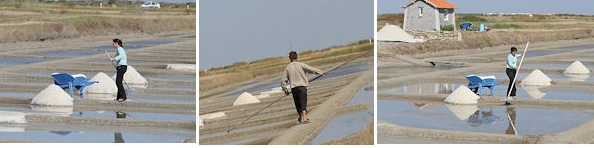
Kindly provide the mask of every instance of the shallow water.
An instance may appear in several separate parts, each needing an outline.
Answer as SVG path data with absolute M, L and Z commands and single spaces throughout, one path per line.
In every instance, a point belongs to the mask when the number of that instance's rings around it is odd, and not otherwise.
M 159 135 L 147 134 L 127 133 L 99 132 L 77 131 L 24 131 L 22 132 L 0 132 L 0 135 L 2 135 L 2 140 L 28 140 L 44 142 L 64 142 L 87 143 L 106 143 L 110 142 L 117 143 L 161 143 L 178 142 L 182 142 L 191 135 Z
M 40 62 L 49 61 L 53 59 L 32 58 L 21 58 L 7 57 L 3 57 L 1 58 L 0 59 L 0 65 L 3 66 L 11 66 L 27 64 L 35 63 Z
M 563 51 L 529 51 L 531 52 L 527 52 L 525 58 L 538 57 L 548 55 L 560 53 Z M 523 48 L 521 51 L 523 52 Z M 504 57 L 508 57 L 506 56 L 508 55 L 504 56 Z
M 25 93 L 9 92 L 0 92 L 0 96 L 18 97 L 30 97 L 32 98 L 36 96 L 38 94 L 30 93 Z
M 366 110 L 342 115 L 333 117 L 319 134 L 312 140 L 312 144 L 314 144 L 344 137 L 359 131 L 365 128 L 369 123 L 373 122 L 374 114 L 373 115 L 374 110 L 373 106 L 374 102 L 374 95 L 373 90 L 369 91 L 365 91 L 364 88 L 369 86 L 373 86 L 373 82 L 370 82 L 363 87 L 359 89 L 357 93 L 353 97 L 346 106 L 351 106 L 361 104 L 369 104 L 370 108 Z
M 585 61 L 589 62 L 594 61 L 594 58 L 571 58 L 567 59 L 562 59 L 562 61 L 573 61 L 571 62 L 575 61 L 579 61 L 583 62 Z M 589 68 L 593 66 L 590 66 L 586 65 L 586 67 L 587 67 Z
M 462 85 L 467 85 L 465 84 L 461 84 L 441 83 L 424 83 L 420 84 L 416 84 L 402 87 L 393 88 L 390 88 L 379 90 L 380 93 L 396 93 L 415 94 L 448 94 L 452 92 L 453 92 L 453 90 Z
M 160 94 L 155 94 L 143 92 L 134 92 L 136 93 L 131 93 L 127 96 L 134 101 L 141 102 L 149 102 L 168 103 L 196 103 L 195 95 L 180 95 Z
M 594 117 L 594 113 L 575 112 L 560 110 L 533 109 L 529 108 L 496 107 L 490 108 L 477 108 L 476 105 L 454 105 L 432 104 L 420 102 L 412 102 L 389 100 L 378 100 L 378 120 L 385 120 L 393 123 L 397 125 L 420 128 L 461 131 L 508 134 L 513 134 L 514 132 L 509 119 L 514 122 L 516 132 L 520 135 L 528 135 L 549 134 L 556 133 L 568 130 L 589 120 Z
M 580 45 L 574 46 L 570 46 L 558 47 L 561 49 L 578 50 L 591 49 L 594 49 L 594 44 L 589 44 L 585 45 Z
M 196 77 L 170 77 L 154 76 L 147 76 L 145 77 L 146 79 L 155 78 L 169 80 L 179 81 L 183 81 L 196 82 Z
M 100 54 L 103 52 L 89 51 L 71 50 L 63 50 L 61 51 L 56 51 L 46 52 L 34 53 L 34 55 L 45 56 L 66 57 L 72 57 L 87 56 L 96 54 Z
M 141 48 L 146 47 L 154 46 L 155 45 L 168 44 L 178 42 L 180 41 L 174 40 L 146 40 L 144 41 L 138 41 L 124 42 L 124 46 L 123 47 L 127 50 L 132 50 Z M 112 47 L 114 46 L 103 46 L 91 47 L 91 49 L 96 50 L 116 50 Z
M 126 114 L 127 119 L 133 119 L 154 120 L 158 120 L 179 121 L 196 121 L 196 119 L 195 115 L 170 114 L 149 113 L 135 112 L 120 112 L 120 114 L 122 113 Z M 72 113 L 72 116 L 88 117 L 93 118 L 115 118 L 117 117 L 116 112 L 110 111 L 76 111 Z

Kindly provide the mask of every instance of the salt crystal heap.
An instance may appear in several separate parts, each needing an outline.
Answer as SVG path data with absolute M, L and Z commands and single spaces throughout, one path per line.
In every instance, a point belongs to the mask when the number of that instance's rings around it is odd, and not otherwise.
M 39 93 L 32 99 L 31 104 L 37 105 L 58 106 L 72 106 L 73 104 L 73 98 L 68 94 L 61 88 L 58 86 L 54 84 L 50 84 L 50 85 Z
M 591 73 L 591 71 L 584 65 L 579 61 L 574 61 L 570 66 L 565 69 L 564 73 L 567 74 L 582 74 L 587 75 Z
M 536 69 L 527 76 L 522 80 L 521 85 L 532 86 L 544 86 L 551 85 L 550 81 L 551 82 L 552 80 L 541 71 L 537 69 Z
M 247 92 L 245 92 L 241 94 L 234 103 L 233 106 L 237 106 L 240 105 L 256 103 L 260 102 L 260 100 L 259 100 L 254 96 Z
M 117 87 L 114 80 L 113 80 L 106 74 L 102 72 L 100 72 L 96 74 L 90 81 L 97 81 L 98 83 L 85 87 L 84 92 L 86 94 L 90 93 L 101 94 L 116 94 L 117 92 Z
M 473 92 L 465 86 L 460 86 L 455 90 L 452 93 L 446 97 L 445 101 L 446 103 L 457 104 L 477 104 L 478 100 L 480 97 Z

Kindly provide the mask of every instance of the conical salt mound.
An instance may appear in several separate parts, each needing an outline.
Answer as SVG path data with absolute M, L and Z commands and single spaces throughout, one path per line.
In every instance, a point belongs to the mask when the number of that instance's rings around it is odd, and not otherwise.
M 31 104 L 39 105 L 56 106 L 72 106 L 73 104 L 73 98 L 61 88 L 58 86 L 54 84 L 50 84 L 50 85 L 39 93 L 32 99 Z
M 96 74 L 90 81 L 96 81 L 99 83 L 96 83 L 85 88 L 84 91 L 85 94 L 93 93 L 98 94 L 116 94 L 117 92 L 117 87 L 114 80 L 113 80 L 106 74 L 102 72 L 100 72 Z
M 377 32 L 378 37 L 378 41 L 387 41 L 404 42 L 408 42 L 414 39 L 412 36 L 399 27 L 395 25 L 390 25 L 388 24 L 383 27 Z
M 452 93 L 446 97 L 445 101 L 446 103 L 457 104 L 477 104 L 478 100 L 480 97 L 473 92 L 465 86 L 460 86 L 455 90 Z
M 199 115 L 199 118 L 203 120 L 206 120 L 218 118 L 224 117 L 227 115 L 223 112 L 217 112 L 215 113 L 206 114 L 202 115 Z
M 248 104 L 257 103 L 261 101 L 259 100 L 254 96 L 247 92 L 245 92 L 241 94 L 234 103 L 233 106 Z
M 478 107 L 475 105 L 461 105 L 445 104 L 445 105 L 455 116 L 461 120 L 463 120 L 467 119 L 472 115 L 478 110 Z
M 148 84 L 148 81 L 137 71 L 131 66 L 128 65 L 127 68 L 126 72 L 124 74 L 124 80 L 127 84 L 132 85 L 144 85 Z M 112 76 L 112 80 L 116 81 L 116 75 L 118 74 L 115 74 Z
M 521 85 L 534 86 L 542 86 L 551 85 L 550 81 L 551 82 L 552 80 L 541 71 L 537 69 L 536 69 L 527 76 L 522 80 Z
M 570 66 L 565 69 L 564 73 L 567 74 L 590 74 L 591 72 L 588 68 L 579 61 L 574 61 Z

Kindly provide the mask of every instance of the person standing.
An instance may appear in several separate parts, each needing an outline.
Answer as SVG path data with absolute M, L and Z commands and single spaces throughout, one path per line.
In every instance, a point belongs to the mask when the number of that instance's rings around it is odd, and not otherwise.
M 304 63 L 297 62 L 297 53 L 294 51 L 290 51 L 289 56 L 290 64 L 287 65 L 281 77 L 281 86 L 286 95 L 292 93 L 295 105 L 299 118 L 297 124 L 305 124 L 309 123 L 309 119 L 307 117 L 307 88 L 309 85 L 308 79 L 305 73 L 311 73 L 325 75 L 323 71 L 310 66 Z M 290 86 L 291 91 L 288 90 L 287 86 Z
M 116 69 L 117 70 L 116 83 L 118 90 L 117 94 L 116 101 L 121 102 L 125 101 L 126 99 L 126 95 L 125 90 L 122 83 L 124 74 L 127 70 L 127 56 L 123 47 L 123 45 L 122 40 L 121 40 L 117 38 L 113 40 L 113 47 L 117 49 L 117 52 L 115 57 L 110 59 L 112 62 L 116 60 L 117 60 L 117 64 Z
M 509 102 L 512 98 L 515 99 L 516 99 L 516 87 L 514 84 L 512 88 L 512 84 L 514 83 L 516 74 L 517 72 L 517 58 L 523 56 L 525 55 L 523 55 L 517 54 L 517 48 L 515 47 L 511 47 L 511 51 L 509 55 L 508 53 L 507 60 L 506 69 L 506 73 L 509 79 L 509 84 L 506 95 L 508 94 L 510 95 L 505 97 L 507 98 L 505 99 L 507 106 L 509 103 Z M 510 92 L 511 90 L 511 94 Z

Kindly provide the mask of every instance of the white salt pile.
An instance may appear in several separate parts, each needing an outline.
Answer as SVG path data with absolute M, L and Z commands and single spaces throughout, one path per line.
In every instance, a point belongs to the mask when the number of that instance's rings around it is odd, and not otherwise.
M 551 82 L 552 80 L 541 71 L 537 69 L 536 69 L 527 76 L 522 80 L 521 85 L 532 86 L 551 85 L 550 81 Z
M 461 105 L 445 104 L 446 107 L 457 117 L 461 120 L 466 120 L 478 110 L 478 107 L 475 105 Z
M 270 94 L 262 94 L 254 96 L 259 99 L 266 98 L 270 96 Z
M 127 70 L 124 75 L 124 79 L 123 79 L 127 84 L 132 85 L 147 85 L 148 83 L 148 81 L 137 71 L 131 66 L 127 66 Z M 116 81 L 116 75 L 115 73 L 112 77 L 112 80 Z
M 468 88 L 465 86 L 460 86 L 455 90 L 452 93 L 446 97 L 445 101 L 446 103 L 457 104 L 477 104 L 478 100 L 480 97 L 473 92 Z
M 205 120 L 213 119 L 218 118 L 224 117 L 227 115 L 223 112 L 215 112 L 217 113 L 212 113 L 201 115 L 199 117 L 200 119 Z
M 203 119 L 198 118 L 199 126 L 200 127 L 202 127 L 204 124 L 202 120 Z
M 58 86 L 54 84 L 50 84 L 50 85 L 39 93 L 32 99 L 31 104 L 37 105 L 58 106 L 72 106 L 73 104 L 73 98 L 67 93 Z
M 191 71 L 195 71 L 196 69 L 196 65 L 194 64 L 167 64 L 167 65 L 166 69 L 179 70 Z
M 259 100 L 254 96 L 247 92 L 245 92 L 241 94 L 234 103 L 233 106 L 237 106 L 240 105 L 256 103 L 260 102 L 260 100 Z
M 84 93 L 87 94 L 91 93 L 100 94 L 116 94 L 117 92 L 117 87 L 114 80 L 113 80 L 106 74 L 102 72 L 98 72 L 91 80 L 88 81 L 95 81 L 100 82 L 89 86 L 84 89 Z
M 26 114 L 21 112 L 5 111 L 0 111 L 0 123 L 26 123 L 26 119 L 25 118 Z
M 579 61 L 574 61 L 570 66 L 565 69 L 564 73 L 567 74 L 584 74 L 586 75 L 591 73 L 591 71 L 584 65 Z

